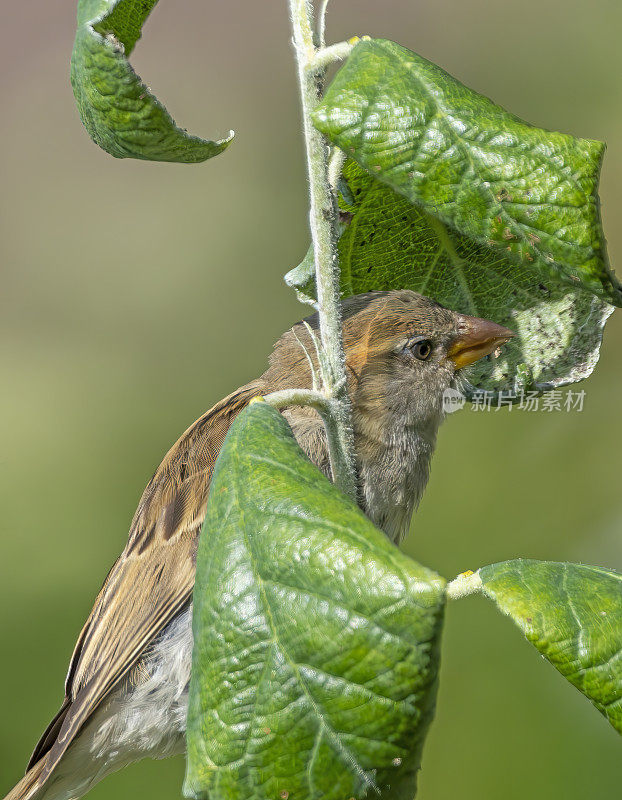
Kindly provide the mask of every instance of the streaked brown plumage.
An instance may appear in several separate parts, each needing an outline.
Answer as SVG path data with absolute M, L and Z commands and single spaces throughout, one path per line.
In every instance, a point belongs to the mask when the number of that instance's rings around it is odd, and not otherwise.
M 188 646 L 187 613 L 194 581 L 196 546 L 205 511 L 213 466 L 228 429 L 237 414 L 253 397 L 286 388 L 310 388 L 317 360 L 313 339 L 306 326 L 300 323 L 278 340 L 266 372 L 213 407 L 190 427 L 170 449 L 144 491 L 133 520 L 126 547 L 110 571 L 78 639 L 69 668 L 62 707 L 42 737 L 31 758 L 27 775 L 9 794 L 6 800 L 79 797 L 107 772 L 144 755 L 164 755 L 179 748 L 180 732 L 166 730 L 166 744 L 153 737 L 146 744 L 126 743 L 119 731 L 132 726 L 119 716 L 128 700 L 158 674 L 153 693 L 164 690 L 169 640 Z M 406 532 L 412 512 L 424 488 L 442 414 L 442 392 L 453 382 L 456 369 L 489 353 L 513 334 L 491 323 L 456 314 L 410 291 L 359 295 L 344 302 L 344 335 L 359 475 L 359 501 L 365 512 L 396 541 Z M 314 411 L 307 408 L 291 408 L 284 411 L 298 441 L 314 463 L 326 473 L 330 472 L 323 426 Z M 183 716 L 185 661 L 175 674 L 180 687 L 170 707 Z M 311 329 L 317 329 L 317 319 L 306 320 Z M 71 753 L 80 755 L 68 768 Z M 71 776 L 76 769 L 85 770 L 85 775 Z M 118 732 L 106 739 L 108 728 Z M 183 630 L 177 623 L 185 613 Z M 146 720 L 142 732 L 150 730 Z

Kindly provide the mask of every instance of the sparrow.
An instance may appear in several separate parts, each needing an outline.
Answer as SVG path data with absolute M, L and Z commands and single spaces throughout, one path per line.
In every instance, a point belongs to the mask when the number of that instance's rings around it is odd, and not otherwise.
M 75 646 L 67 675 L 64 701 L 35 748 L 24 776 L 4 800 L 77 800 L 108 774 L 144 757 L 161 758 L 183 752 L 192 648 L 191 605 L 197 545 L 205 513 L 213 467 L 231 423 L 252 398 L 287 388 L 312 388 L 319 369 L 317 350 L 318 319 L 316 314 L 291 328 L 277 341 L 263 376 L 239 388 L 200 417 L 169 450 L 145 489 L 133 519 L 125 549 L 110 570 Z M 443 417 L 443 392 L 455 383 L 459 370 L 496 350 L 515 334 L 496 323 L 456 313 L 419 294 L 407 290 L 361 294 L 342 303 L 343 335 L 358 473 L 358 501 L 365 514 L 397 544 L 406 534 L 413 513 L 426 486 L 437 433 Z M 282 411 L 303 451 L 330 478 L 329 458 L 323 422 L 309 407 L 290 407 Z

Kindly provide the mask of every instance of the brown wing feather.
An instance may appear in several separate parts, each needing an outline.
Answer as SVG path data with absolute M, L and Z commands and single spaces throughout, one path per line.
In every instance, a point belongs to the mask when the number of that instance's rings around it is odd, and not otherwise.
M 200 529 L 204 516 L 213 466 L 231 422 L 252 397 L 261 393 L 262 385 L 258 380 L 242 388 L 222 401 L 191 426 L 168 452 L 143 494 L 136 512 L 125 549 L 110 571 L 78 640 L 69 668 L 63 707 L 40 741 L 33 755 L 38 760 L 45 756 L 45 764 L 36 782 L 41 785 L 52 771 L 83 724 L 109 691 L 133 666 L 146 646 L 190 599 L 194 581 L 196 548 Z
M 66 697 L 61 707 L 40 738 L 27 766 L 28 771 L 49 751 L 57 737 L 69 707 L 72 701 Z
M 47 761 L 47 757 L 43 756 L 35 765 L 29 768 L 26 774 L 12 789 L 5 797 L 4 800 L 30 800 L 37 794 L 43 783 L 41 776 L 44 771 Z

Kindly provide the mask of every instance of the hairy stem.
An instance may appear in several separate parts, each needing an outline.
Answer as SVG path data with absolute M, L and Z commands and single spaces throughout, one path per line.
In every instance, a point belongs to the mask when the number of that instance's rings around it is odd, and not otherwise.
M 266 395 L 262 399 L 269 404 L 278 409 L 282 409 L 294 405 L 306 405 L 314 408 L 324 416 L 330 413 L 331 400 L 320 392 L 314 390 L 293 388 L 293 389 L 279 390 Z
M 469 570 L 459 575 L 447 584 L 446 590 L 447 598 L 451 600 L 460 599 L 469 595 L 480 592 L 482 588 L 482 582 L 478 572 L 473 572 Z
M 317 36 L 319 47 L 325 47 L 326 14 L 328 5 L 330 0 L 322 0 L 318 13 Z
M 339 181 L 346 159 L 346 154 L 339 148 L 335 146 L 330 157 L 328 171 L 329 183 L 334 194 L 337 195 Z
M 312 67 L 317 70 L 324 70 L 333 63 L 337 61 L 341 61 L 347 58 L 355 45 L 357 40 L 350 41 L 346 41 L 335 44 L 328 47 L 323 47 L 317 50 L 312 61 Z
M 328 450 L 331 466 L 339 456 L 335 451 L 339 442 L 339 438 L 336 426 L 336 419 L 335 408 L 337 401 L 328 398 L 322 393 L 315 390 L 301 389 L 288 389 L 274 392 L 263 397 L 264 401 L 276 408 L 281 409 L 297 405 L 304 405 L 315 409 L 323 421 L 327 434 Z
M 314 64 L 317 52 L 313 40 L 313 15 L 311 3 L 306 0 L 288 0 L 292 24 L 302 108 L 303 129 L 309 182 L 310 206 L 310 225 L 314 255 L 321 342 L 326 358 L 323 392 L 331 401 L 330 424 L 326 425 L 331 461 L 333 480 L 344 493 L 356 500 L 356 476 L 350 402 L 347 390 L 346 372 L 339 301 L 339 271 L 337 247 L 337 230 L 338 210 L 328 177 L 328 146 L 320 133 L 314 128 L 310 115 L 319 102 L 319 88 L 322 84 L 323 70 Z

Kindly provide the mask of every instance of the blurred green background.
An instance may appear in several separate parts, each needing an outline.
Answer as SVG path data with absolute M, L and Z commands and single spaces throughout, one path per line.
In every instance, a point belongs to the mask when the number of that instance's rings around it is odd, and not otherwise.
M 155 9 L 132 63 L 184 128 L 211 137 L 235 128 L 238 138 L 224 155 L 203 165 L 185 166 L 114 160 L 90 142 L 77 117 L 67 76 L 76 15 L 74 1 L 4 3 L 0 132 L 1 193 L 0 402 L 0 708 L 0 794 L 19 778 L 36 739 L 62 700 L 62 683 L 73 643 L 107 570 L 122 548 L 137 499 L 163 454 L 186 426 L 222 396 L 262 371 L 273 340 L 304 313 L 280 278 L 307 250 L 306 199 L 294 69 L 284 2 L 163 2 Z M 518 555 L 622 567 L 622 496 L 619 479 L 622 311 L 608 324 L 600 365 L 586 388 L 583 413 L 460 412 L 443 427 L 429 487 L 406 545 L 408 552 L 446 575 Z M 449 608 L 437 716 L 424 755 L 420 800 L 524 800 L 604 798 L 619 796 L 622 769 L 620 743 L 612 728 L 482 599 L 470 599 Z M 534 124 L 609 142 L 602 179 L 603 218 L 614 266 L 622 251 L 622 101 L 619 49 L 622 9 L 615 0 L 525 0 L 520 4 L 482 0 L 333 0 L 327 30 L 332 41 L 363 33 L 397 39 Z M 136 765 L 108 779 L 90 795 L 94 799 L 181 796 L 182 758 Z

